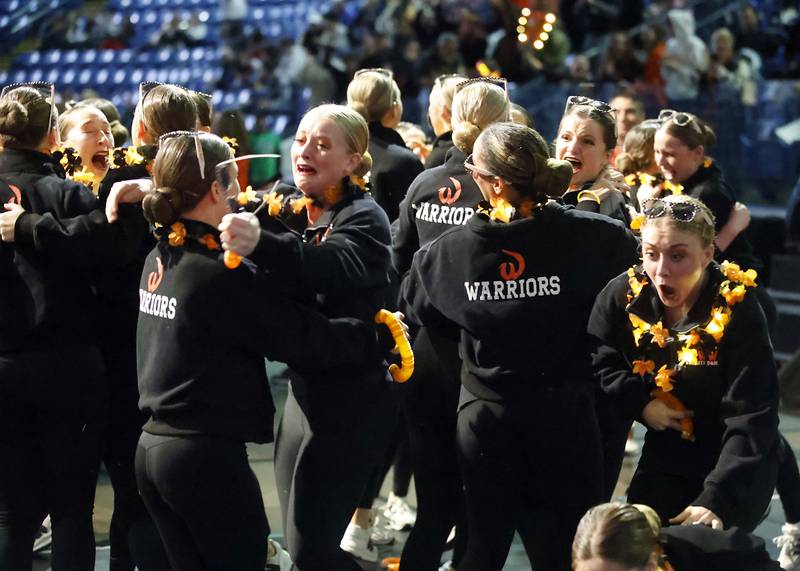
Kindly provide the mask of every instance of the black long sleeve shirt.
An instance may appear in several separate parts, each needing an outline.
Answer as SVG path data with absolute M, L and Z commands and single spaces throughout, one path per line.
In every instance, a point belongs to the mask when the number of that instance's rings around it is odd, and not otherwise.
M 373 160 L 370 176 L 371 191 L 376 201 L 385 211 L 390 221 L 394 221 L 398 217 L 399 206 L 416 176 L 424 170 L 423 165 L 417 156 L 405 146 L 403 139 L 397 131 L 383 126 L 378 122 L 370 122 L 369 127 L 370 132 L 369 151 Z
M 261 273 L 254 273 L 245 263 L 234 270 L 227 269 L 221 261 L 221 249 L 210 249 L 197 241 L 198 237 L 209 236 L 219 244 L 219 234 L 215 228 L 196 221 L 181 220 L 187 231 L 185 245 L 174 247 L 161 239 L 146 259 L 139 286 L 139 320 L 137 334 L 137 354 L 140 398 L 139 407 L 151 416 L 144 430 L 156 434 L 211 434 L 228 436 L 246 441 L 271 442 L 274 409 L 263 361 L 264 357 L 285 362 L 298 371 L 319 371 L 342 365 L 380 364 L 383 354 L 394 344 L 385 327 L 352 319 L 329 320 L 321 314 L 293 302 L 273 288 L 274 280 Z
M 694 412 L 695 442 L 682 439 L 680 432 L 671 429 L 647 432 L 639 465 L 668 474 L 704 478 L 704 490 L 693 503 L 711 509 L 725 522 L 738 504 L 747 502 L 750 487 L 763 462 L 769 461 L 777 436 L 777 379 L 773 355 L 764 315 L 753 292 L 749 292 L 740 303 L 736 304 L 715 356 L 711 350 L 696 366 L 684 366 L 678 374 L 672 393 Z M 612 281 L 598 296 L 589 321 L 588 331 L 594 342 L 593 365 L 604 391 L 617 400 L 623 413 L 632 418 L 641 419 L 642 410 L 649 401 L 651 386 L 632 370 L 633 360 L 646 358 L 673 368 L 677 361 L 677 348 L 683 342 L 670 343 L 662 350 L 652 343 L 647 344 L 648 357 L 642 357 L 644 348 L 635 346 L 628 314 L 632 313 L 648 323 L 656 323 L 663 319 L 663 306 L 649 283 L 628 305 L 628 274 L 623 273 Z M 670 335 L 674 337 L 708 321 L 723 275 L 713 263 L 707 270 L 708 280 L 698 300 L 685 319 L 670 327 Z
M 400 308 L 412 322 L 440 331 L 460 330 L 463 384 L 473 395 L 487 400 L 508 401 L 528 395 L 530 390 L 572 382 L 593 383 L 585 326 L 595 297 L 613 275 L 636 259 L 637 245 L 635 238 L 621 223 L 600 215 L 583 212 L 550 202 L 531 217 L 504 223 L 494 222 L 482 212 L 473 216 L 466 225 L 448 231 L 419 252 L 402 286 Z

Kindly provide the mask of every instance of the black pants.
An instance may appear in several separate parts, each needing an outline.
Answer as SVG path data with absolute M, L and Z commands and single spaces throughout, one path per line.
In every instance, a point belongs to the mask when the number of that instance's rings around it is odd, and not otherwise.
M 695 500 L 702 491 L 705 475 L 699 475 L 695 477 L 667 474 L 640 466 L 633 476 L 628 492 L 627 502 L 646 504 L 653 508 L 661 518 L 663 525 L 668 525 L 668 520 L 678 515 Z M 738 527 L 751 533 L 761 520 L 770 502 L 776 484 L 778 467 L 777 449 L 772 456 L 764 463 L 760 472 L 752 481 L 747 503 L 736 507 L 735 513 L 728 517 L 721 516 L 725 528 Z
M 454 565 L 458 568 L 465 549 L 467 532 L 465 503 L 456 449 L 456 423 L 460 383 L 459 374 L 461 365 L 456 343 L 431 334 L 428 329 L 422 328 L 414 341 L 415 371 L 407 386 L 403 406 L 408 426 L 418 506 L 416 522 L 407 540 L 401 558 L 403 568 L 424 571 L 437 570 L 448 535 L 453 526 L 457 526 L 456 544 L 454 550 Z
M 207 436 L 178 437 L 154 435 L 142 432 L 136 454 L 136 479 L 145 504 L 155 522 L 164 544 L 173 571 L 263 571 L 266 563 L 269 528 L 258 481 L 249 466 L 245 444 L 228 438 Z
M 170 571 L 169 563 L 157 529 L 144 504 L 137 488 L 134 459 L 141 429 L 147 418 L 138 408 L 138 395 L 135 354 L 130 348 L 135 346 L 135 339 L 131 339 L 132 344 L 123 342 L 102 348 L 110 387 L 109 421 L 103 436 L 102 460 L 109 474 L 114 494 L 114 504 L 110 527 L 110 571 L 133 571 L 136 566 L 141 571 Z
M 602 500 L 602 466 L 600 437 L 595 415 L 594 395 L 590 387 L 575 387 L 568 384 L 557 388 L 539 390 L 536 395 L 503 403 L 475 400 L 464 405 L 459 412 L 457 433 L 459 457 L 465 485 L 469 531 L 467 551 L 458 571 L 491 571 L 503 568 L 515 530 L 519 532 L 533 568 L 550 571 L 571 570 L 571 545 L 578 522 L 588 508 Z
M 92 525 L 92 512 L 99 462 L 100 442 L 105 406 L 102 358 L 95 347 L 81 346 L 50 351 L 0 356 L 0 571 L 23 571 L 32 567 L 32 548 L 35 536 L 46 514 L 51 514 L 53 537 L 51 564 L 53 570 L 85 571 L 94 567 L 94 541 Z
M 294 564 L 303 571 L 360 571 L 361 567 L 339 547 L 342 536 L 367 486 L 372 469 L 381 462 L 390 424 L 385 422 L 386 407 L 391 405 L 391 396 L 387 386 L 358 387 L 359 393 L 351 391 L 332 400 L 324 399 L 312 406 L 311 399 L 320 396 L 296 395 L 291 383 L 277 437 L 275 455 L 276 482 L 281 507 L 286 542 Z
M 609 501 L 612 497 L 623 464 L 627 439 L 630 432 L 633 421 L 627 418 L 620 412 L 613 399 L 601 391 L 597 393 L 597 416 L 601 434 L 603 455 L 603 495 L 604 501 Z
M 782 433 L 779 444 L 779 463 L 776 487 L 784 512 L 786 521 L 790 523 L 796 523 L 800 522 L 800 472 L 798 469 L 797 460 L 792 448 Z

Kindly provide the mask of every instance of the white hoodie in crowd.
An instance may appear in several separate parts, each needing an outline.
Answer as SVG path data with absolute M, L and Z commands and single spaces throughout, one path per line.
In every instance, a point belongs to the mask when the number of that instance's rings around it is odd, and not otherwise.
M 696 98 L 698 94 L 698 87 L 702 74 L 708 69 L 709 63 L 708 51 L 703 41 L 695 35 L 695 21 L 691 10 L 673 9 L 667 14 L 673 30 L 673 36 L 668 40 L 665 55 L 662 61 L 661 68 L 662 75 L 666 83 L 665 90 L 668 100 L 687 100 Z

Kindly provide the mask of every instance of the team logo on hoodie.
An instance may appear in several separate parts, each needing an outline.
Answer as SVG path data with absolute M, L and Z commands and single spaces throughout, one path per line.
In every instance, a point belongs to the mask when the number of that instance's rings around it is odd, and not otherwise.
M 159 295 L 154 293 L 161 284 L 164 274 L 163 264 L 160 257 L 156 257 L 156 266 L 155 270 L 149 273 L 147 279 L 147 291 L 139 288 L 140 302 L 140 312 L 157 317 L 166 318 L 171 320 L 175 318 L 177 302 L 176 298 L 163 295 Z
M 500 280 L 464 282 L 468 301 L 494 301 L 560 295 L 560 276 L 542 276 L 523 278 L 526 268 L 525 257 L 521 254 L 511 250 L 502 249 L 500 253 L 507 258 L 498 267 Z
M 475 212 L 474 208 L 454 205 L 460 198 L 462 194 L 462 186 L 459 180 L 449 176 L 452 185 L 443 186 L 437 190 L 439 202 L 421 202 L 412 206 L 416 211 L 416 219 L 432 223 L 450 225 L 465 225 Z
M 457 201 L 461 194 L 462 190 L 460 181 L 452 177 L 449 177 L 453 185 L 452 189 L 448 186 L 443 187 L 438 190 L 439 200 L 444 205 L 451 205 Z

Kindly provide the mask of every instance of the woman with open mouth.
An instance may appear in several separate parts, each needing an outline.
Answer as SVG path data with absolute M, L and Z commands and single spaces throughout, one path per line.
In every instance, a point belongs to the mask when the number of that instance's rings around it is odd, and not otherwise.
M 627 204 L 629 190 L 622 177 L 610 164 L 611 155 L 616 145 L 616 122 L 614 111 L 607 103 L 581 96 L 569 96 L 560 124 L 555 145 L 555 157 L 572 164 L 573 173 L 568 190 L 563 197 L 565 203 L 574 205 L 579 209 L 597 212 L 621 220 L 627 225 L 631 218 Z
M 94 192 L 98 192 L 100 183 L 105 177 L 109 169 L 109 153 L 114 147 L 114 141 L 111 131 L 111 126 L 103 113 L 98 109 L 92 106 L 79 103 L 73 106 L 62 114 L 59 118 L 59 126 L 61 138 L 64 142 L 65 146 L 74 148 L 81 160 L 81 168 L 92 175 L 89 181 Z
M 714 263 L 714 218 L 710 209 L 698 200 L 682 194 L 644 202 L 644 220 L 641 230 L 643 262 L 617 277 L 598 295 L 589 323 L 589 332 L 596 342 L 592 361 L 604 391 L 614 400 L 624 417 L 636 419 L 648 428 L 640 460 L 628 491 L 628 502 L 652 505 L 665 524 L 702 524 L 717 528 L 736 526 L 752 532 L 767 508 L 776 482 L 779 435 L 777 429 L 777 377 L 765 319 L 755 295 L 756 273 L 729 263 Z

